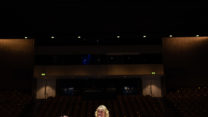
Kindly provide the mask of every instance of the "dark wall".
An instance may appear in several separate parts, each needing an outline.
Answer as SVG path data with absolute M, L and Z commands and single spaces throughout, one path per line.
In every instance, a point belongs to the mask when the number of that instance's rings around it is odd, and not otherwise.
M 173 38 L 164 38 L 163 41 L 163 52 L 164 66 L 166 78 L 166 84 L 167 88 L 181 87 L 190 87 L 207 84 L 208 72 L 207 73 L 208 61 L 208 37 L 175 37 Z
M 56 83 L 56 87 L 57 95 L 67 95 L 65 94 L 64 93 L 64 89 L 67 88 L 74 88 L 74 94 L 77 95 L 82 95 L 86 92 L 90 90 L 94 91 L 98 91 L 98 93 L 106 93 L 107 95 L 110 93 L 119 94 L 123 94 L 124 88 L 125 86 L 132 88 L 131 90 L 132 90 L 131 94 L 141 94 L 142 90 L 141 79 L 139 78 L 133 78 L 129 77 L 123 78 L 99 78 L 101 79 L 93 78 L 78 78 L 78 77 L 75 79 L 57 79 Z M 115 90 L 110 90 L 113 89 Z
M 0 85 L 0 89 L 3 90 L 12 90 L 16 89 L 20 90 L 31 91 L 32 87 L 33 67 L 34 61 L 33 63 L 34 53 L 34 40 L 16 39 L 0 39 Z

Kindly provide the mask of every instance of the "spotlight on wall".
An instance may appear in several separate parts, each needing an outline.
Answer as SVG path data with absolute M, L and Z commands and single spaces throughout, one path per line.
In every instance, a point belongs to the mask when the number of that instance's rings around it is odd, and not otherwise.
M 173 37 L 173 35 L 169 35 L 169 37 Z
M 54 39 L 56 37 L 52 36 L 51 35 L 51 39 Z

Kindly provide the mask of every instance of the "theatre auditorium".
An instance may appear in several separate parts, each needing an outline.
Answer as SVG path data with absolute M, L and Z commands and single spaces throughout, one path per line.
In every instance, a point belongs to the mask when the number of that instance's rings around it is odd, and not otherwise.
M 206 28 L 208 27 L 208 16 L 206 16 L 206 6 L 198 2 L 191 3 L 187 2 L 176 2 L 164 3 L 165 6 L 151 2 L 130 2 L 126 1 L 120 2 L 114 0 L 110 2 L 105 1 L 99 2 L 92 0 L 86 1 L 74 0 L 70 1 L 64 0 L 56 0 L 52 2 L 38 2 L 24 3 L 20 1 L 12 3 L 8 2 L 2 3 L 0 14 L 0 113 L 0 117 L 208 117 L 208 32 Z

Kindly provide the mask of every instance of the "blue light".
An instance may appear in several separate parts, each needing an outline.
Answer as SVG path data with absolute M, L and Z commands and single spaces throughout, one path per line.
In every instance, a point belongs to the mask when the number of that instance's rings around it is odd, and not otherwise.
M 86 65 L 87 63 L 87 59 L 85 57 L 82 61 L 82 64 Z
M 91 55 L 89 53 L 88 55 L 83 57 L 82 62 L 82 64 L 86 65 L 90 63 Z

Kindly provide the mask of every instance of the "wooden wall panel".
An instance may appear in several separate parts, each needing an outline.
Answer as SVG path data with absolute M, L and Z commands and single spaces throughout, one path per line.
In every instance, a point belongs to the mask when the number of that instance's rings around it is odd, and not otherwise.
M 135 65 L 129 64 L 122 65 L 122 64 L 120 65 L 77 65 L 55 66 L 35 66 L 34 73 L 34 77 L 37 78 L 41 78 L 41 73 L 44 72 L 45 72 L 48 78 L 61 78 L 65 77 L 66 78 L 77 77 L 81 77 L 85 76 L 88 77 L 97 77 L 97 78 L 101 77 L 112 76 L 136 76 L 151 75 L 152 72 L 156 72 L 156 74 L 162 76 L 163 74 L 163 65 L 161 64 L 133 64 Z
M 170 87 L 188 87 L 195 86 L 207 83 L 208 73 L 207 75 L 208 59 L 208 37 L 174 37 L 172 38 L 164 38 L 163 41 L 163 50 L 164 68 L 166 76 L 167 86 Z
M 34 60 L 34 40 L 16 39 L 0 39 L 0 81 L 1 79 L 0 85 L 0 89 L 26 89 L 30 90 L 32 87 L 32 83 Z

